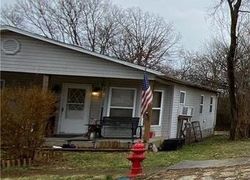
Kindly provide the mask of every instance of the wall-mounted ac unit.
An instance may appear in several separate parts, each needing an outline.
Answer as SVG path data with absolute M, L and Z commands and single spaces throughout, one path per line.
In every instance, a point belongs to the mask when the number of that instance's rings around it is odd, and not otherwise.
M 193 116 L 193 111 L 194 111 L 193 107 L 187 106 L 181 106 L 180 109 L 179 115 L 192 116 Z

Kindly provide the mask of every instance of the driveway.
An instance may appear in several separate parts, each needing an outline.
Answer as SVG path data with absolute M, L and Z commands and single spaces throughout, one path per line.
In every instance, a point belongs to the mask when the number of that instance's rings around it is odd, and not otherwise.
M 148 177 L 145 179 L 160 180 L 168 179 L 179 180 L 215 180 L 219 179 L 227 180 L 244 179 L 249 180 L 250 178 L 250 158 L 240 158 L 238 159 L 215 160 L 199 161 L 185 161 L 170 167 L 157 172 L 152 174 Z

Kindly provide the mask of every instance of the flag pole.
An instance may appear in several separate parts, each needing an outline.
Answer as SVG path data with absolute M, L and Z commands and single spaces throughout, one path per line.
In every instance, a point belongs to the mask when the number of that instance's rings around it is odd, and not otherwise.
M 152 118 L 152 103 L 150 103 L 147 109 L 147 111 L 143 116 L 144 131 L 143 135 L 144 133 L 143 138 L 143 142 L 147 144 L 149 141 L 149 137 L 150 129 Z M 147 61 L 145 67 L 145 72 L 143 73 L 147 73 Z M 153 90 L 152 91 L 153 93 Z

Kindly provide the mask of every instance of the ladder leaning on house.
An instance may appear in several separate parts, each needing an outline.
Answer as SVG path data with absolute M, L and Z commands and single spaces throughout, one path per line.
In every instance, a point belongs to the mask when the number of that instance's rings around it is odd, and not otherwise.
M 195 141 L 197 142 L 202 140 L 202 133 L 200 125 L 200 122 L 198 121 L 195 121 L 191 122 L 193 130 Z

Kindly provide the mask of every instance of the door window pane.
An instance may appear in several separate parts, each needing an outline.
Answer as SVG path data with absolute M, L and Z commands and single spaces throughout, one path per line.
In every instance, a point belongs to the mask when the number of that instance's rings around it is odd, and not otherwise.
M 80 111 L 84 109 L 84 105 L 82 104 L 68 104 L 68 110 L 72 110 L 71 111 L 75 110 L 78 111 L 76 110 Z
M 65 113 L 67 119 L 82 119 L 84 116 L 84 104 L 86 92 L 86 90 L 84 89 L 68 88 L 67 101 Z
M 84 117 L 84 105 L 76 105 L 68 104 L 66 107 L 66 118 L 69 119 L 83 119 Z
M 85 92 L 86 93 L 84 89 L 78 89 L 72 88 L 68 88 L 68 95 L 67 99 L 68 97 L 67 102 L 70 103 L 84 103 L 85 96 Z

